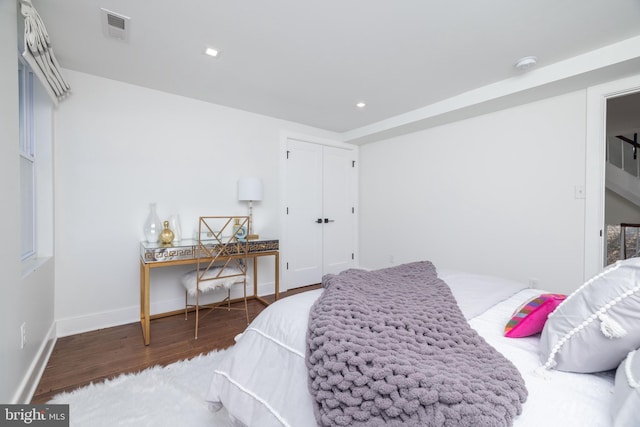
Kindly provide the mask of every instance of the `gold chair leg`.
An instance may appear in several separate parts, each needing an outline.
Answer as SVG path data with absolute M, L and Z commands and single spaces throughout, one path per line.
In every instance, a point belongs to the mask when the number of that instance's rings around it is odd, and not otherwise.
M 196 294 L 195 315 L 196 319 L 195 324 L 195 338 L 193 339 L 197 339 L 198 337 L 199 314 L 199 290 L 198 288 Z

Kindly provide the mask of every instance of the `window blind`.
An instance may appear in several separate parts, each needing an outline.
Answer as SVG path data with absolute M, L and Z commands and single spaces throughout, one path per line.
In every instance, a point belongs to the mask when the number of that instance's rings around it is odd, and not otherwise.
M 70 94 L 70 86 L 62 75 L 59 65 L 55 57 L 49 36 L 42 20 L 30 0 L 20 0 L 22 14 L 25 19 L 24 32 L 24 51 L 22 55 L 35 74 L 42 83 L 56 105 L 63 99 Z

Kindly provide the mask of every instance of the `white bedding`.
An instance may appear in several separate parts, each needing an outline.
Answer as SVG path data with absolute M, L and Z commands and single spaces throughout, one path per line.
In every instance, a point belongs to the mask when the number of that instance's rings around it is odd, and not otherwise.
M 276 302 L 262 312 L 249 326 L 235 345 L 215 369 L 207 397 L 215 409 L 224 406 L 238 425 L 267 427 L 272 426 L 306 427 L 316 425 L 312 407 L 311 396 L 307 388 L 307 369 L 305 363 L 305 341 L 309 309 L 323 290 L 319 289 L 292 296 Z M 439 271 L 439 276 L 448 283 L 469 323 L 492 345 L 515 364 L 525 380 L 529 394 L 522 413 L 515 421 L 515 427 L 591 426 L 596 427 L 612 426 L 610 411 L 613 387 L 613 374 L 577 374 L 553 371 L 547 373 L 547 380 L 535 372 L 540 365 L 538 350 L 539 336 L 524 338 L 503 338 L 503 328 L 515 309 L 525 301 L 544 292 L 539 290 L 527 289 L 525 285 L 504 279 L 458 272 Z

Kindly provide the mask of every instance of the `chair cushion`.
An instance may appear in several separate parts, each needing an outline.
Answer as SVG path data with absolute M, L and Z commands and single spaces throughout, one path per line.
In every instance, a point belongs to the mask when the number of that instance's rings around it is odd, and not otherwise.
M 219 288 L 229 289 L 232 285 L 245 283 L 244 282 L 245 277 L 239 269 L 230 267 L 228 267 L 221 273 L 223 277 L 211 280 L 201 281 L 199 288 L 202 293 L 207 292 Z M 197 269 L 184 274 L 181 281 L 190 296 L 195 296 L 197 285 Z M 214 267 L 207 271 L 204 276 L 205 279 L 217 276 L 221 270 L 221 267 Z

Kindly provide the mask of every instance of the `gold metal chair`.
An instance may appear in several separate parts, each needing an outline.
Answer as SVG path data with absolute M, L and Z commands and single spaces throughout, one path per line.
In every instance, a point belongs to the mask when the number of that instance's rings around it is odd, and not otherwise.
M 198 339 L 198 329 L 200 317 L 200 309 L 210 309 L 202 317 L 207 315 L 216 309 L 233 310 L 242 310 L 246 312 L 247 325 L 249 321 L 246 286 L 247 282 L 247 267 L 248 243 L 245 239 L 249 222 L 249 216 L 204 216 L 199 218 L 198 235 L 196 252 L 197 260 L 197 268 L 183 276 L 182 282 L 185 287 L 185 321 L 190 308 L 195 311 L 195 339 Z M 200 293 L 204 293 L 219 288 L 226 288 L 227 296 L 221 301 L 212 303 L 200 304 Z M 244 307 L 231 307 L 231 289 L 232 285 L 241 285 L 243 290 Z M 189 296 L 195 297 L 195 303 L 189 304 Z

